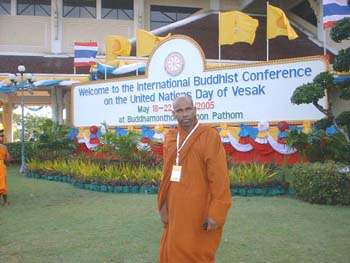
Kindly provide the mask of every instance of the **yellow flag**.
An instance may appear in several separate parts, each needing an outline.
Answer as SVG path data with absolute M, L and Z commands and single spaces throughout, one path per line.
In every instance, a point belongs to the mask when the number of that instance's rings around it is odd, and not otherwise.
M 251 17 L 241 12 L 237 11 L 233 11 L 229 12 L 219 13 L 219 45 L 231 44 L 239 42 L 246 42 L 250 44 L 254 43 L 256 30 L 258 26 L 258 20 Z
M 268 4 L 267 7 L 267 39 L 271 39 L 281 35 L 284 36 L 288 36 L 288 39 L 291 40 L 296 39 L 298 36 L 294 30 L 291 26 L 285 14 L 282 10 L 278 8 Z
M 138 28 L 137 33 L 137 39 L 136 52 L 138 57 L 147 56 L 149 56 L 153 50 L 158 44 L 160 42 L 170 37 L 171 33 L 164 37 L 160 37 L 156 36 L 149 32 Z
M 106 62 L 114 61 L 115 60 L 117 56 L 129 56 L 131 51 L 131 44 L 128 39 L 122 36 L 116 35 L 107 35 L 106 40 Z

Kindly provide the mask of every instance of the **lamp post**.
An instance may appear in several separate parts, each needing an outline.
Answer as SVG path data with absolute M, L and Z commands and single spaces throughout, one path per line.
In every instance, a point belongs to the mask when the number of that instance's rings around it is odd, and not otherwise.
M 24 74 L 25 70 L 26 70 L 24 65 L 19 65 L 18 67 L 18 71 L 20 75 L 20 83 L 17 78 L 17 74 L 11 74 L 9 75 L 9 79 L 10 79 L 14 88 L 14 92 L 16 93 L 17 89 L 21 89 L 21 162 L 20 173 L 24 173 L 26 169 L 25 156 L 25 135 L 24 114 L 24 93 L 25 87 L 31 95 L 33 92 L 33 78 L 32 74 L 28 73 L 26 76 L 26 80 L 24 80 Z

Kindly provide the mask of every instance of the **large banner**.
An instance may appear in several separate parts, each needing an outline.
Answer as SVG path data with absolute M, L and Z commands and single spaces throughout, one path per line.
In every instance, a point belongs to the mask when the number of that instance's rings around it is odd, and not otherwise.
M 87 84 L 73 86 L 72 94 L 73 106 L 73 124 L 77 127 L 96 125 L 106 122 L 110 126 L 172 124 L 176 123 L 172 115 L 172 102 L 175 97 L 181 94 L 191 95 L 197 108 L 198 119 L 203 123 L 233 123 L 267 121 L 289 121 L 318 120 L 324 116 L 312 105 L 293 105 L 290 100 L 294 90 L 299 86 L 312 81 L 316 75 L 327 70 L 328 66 L 323 57 L 311 57 L 246 64 L 227 66 L 229 65 L 208 68 L 202 50 L 194 40 L 184 36 L 174 36 L 161 43 L 151 56 L 148 61 L 145 75 L 99 82 L 91 82 Z

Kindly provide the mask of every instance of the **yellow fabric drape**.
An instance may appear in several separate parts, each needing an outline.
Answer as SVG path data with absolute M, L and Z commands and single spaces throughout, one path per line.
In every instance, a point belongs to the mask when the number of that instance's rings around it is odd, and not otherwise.
M 251 17 L 241 12 L 237 11 L 232 11 L 230 12 L 219 13 L 219 45 L 232 44 L 239 42 L 245 42 L 250 44 L 254 44 L 253 43 L 255 39 L 256 30 L 259 24 L 258 20 Z
M 136 52 L 138 57 L 147 56 L 149 56 L 155 47 L 162 41 L 170 37 L 171 33 L 164 37 L 160 37 L 156 36 L 149 32 L 138 28 L 137 33 L 137 43 L 136 48 L 137 46 Z
M 131 51 L 131 44 L 128 39 L 122 36 L 116 35 L 107 35 L 106 40 L 106 62 L 114 61 L 115 60 L 117 56 L 129 56 Z
M 267 39 L 271 39 L 281 35 L 284 36 L 288 36 L 288 39 L 291 40 L 296 39 L 298 36 L 294 30 L 291 26 L 285 14 L 282 10 L 278 8 L 268 4 L 267 7 Z

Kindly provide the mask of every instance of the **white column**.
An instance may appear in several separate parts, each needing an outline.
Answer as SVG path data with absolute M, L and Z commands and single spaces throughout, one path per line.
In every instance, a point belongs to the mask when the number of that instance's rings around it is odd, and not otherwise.
M 134 0 L 133 4 L 134 12 L 134 37 L 136 37 L 137 28 L 138 29 L 144 29 L 145 25 L 145 23 L 144 18 L 145 20 L 144 13 L 144 0 Z
M 210 9 L 214 11 L 219 11 L 220 9 L 220 0 L 210 0 Z
M 58 123 L 62 125 L 63 123 L 63 91 L 62 87 L 56 87 L 57 106 L 57 117 Z
M 97 20 L 101 20 L 102 8 L 102 1 L 100 0 L 96 0 L 96 18 Z
M 58 87 L 52 87 L 51 91 L 50 92 L 51 103 L 52 113 L 52 121 L 56 122 L 60 124 L 63 124 L 63 92 L 62 88 Z
M 54 122 L 58 122 L 57 113 L 58 108 L 57 105 L 57 100 L 56 87 L 52 87 L 50 91 L 51 106 L 52 112 L 52 121 Z
M 56 54 L 61 53 L 62 53 L 62 39 L 63 19 L 63 1 L 61 0 L 52 0 L 51 3 L 51 52 Z
M 11 0 L 11 11 L 10 11 L 12 16 L 16 16 L 17 14 L 17 0 Z
M 66 120 L 65 124 L 69 126 L 72 126 L 72 115 L 71 94 L 71 90 L 69 90 L 65 92 L 64 97 L 64 104 L 66 112 Z
M 3 104 L 3 114 L 2 118 L 4 129 L 5 142 L 13 142 L 13 133 L 12 129 L 13 119 L 13 104 L 9 102 Z

